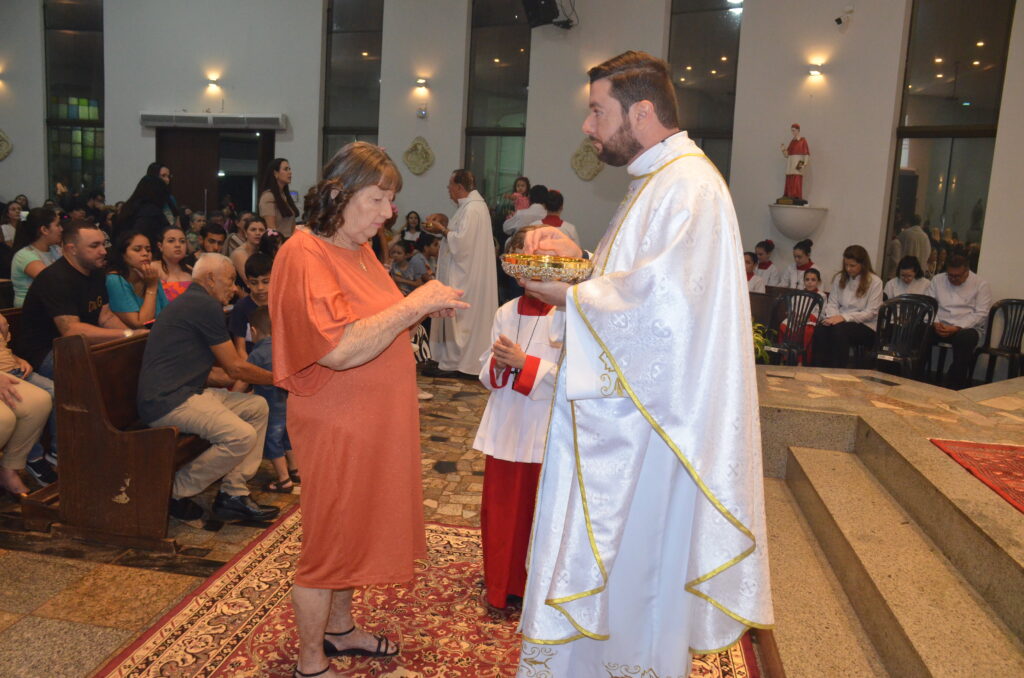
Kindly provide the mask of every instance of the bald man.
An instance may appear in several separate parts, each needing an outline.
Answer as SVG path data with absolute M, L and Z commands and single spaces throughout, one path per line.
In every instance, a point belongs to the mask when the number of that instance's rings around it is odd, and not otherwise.
M 242 380 L 252 384 L 268 385 L 273 383 L 271 373 L 243 360 L 235 348 L 228 333 L 223 310 L 234 292 L 235 271 L 231 260 L 221 254 L 209 253 L 198 259 L 193 271 L 193 284 L 162 311 L 153 327 L 143 356 L 138 389 L 138 410 L 141 418 L 152 427 L 175 426 L 182 432 L 198 435 L 211 443 L 210 448 L 176 472 L 170 499 L 170 515 L 178 519 L 193 520 L 202 517 L 203 509 L 191 499 L 221 478 L 220 490 L 213 504 L 213 517 L 223 521 L 244 520 L 268 521 L 278 516 L 278 507 L 257 505 L 250 497 L 247 483 L 257 472 L 261 460 L 268 420 L 268 408 L 265 400 L 258 395 L 232 392 L 221 388 L 207 388 L 214 365 L 218 365 L 232 381 Z

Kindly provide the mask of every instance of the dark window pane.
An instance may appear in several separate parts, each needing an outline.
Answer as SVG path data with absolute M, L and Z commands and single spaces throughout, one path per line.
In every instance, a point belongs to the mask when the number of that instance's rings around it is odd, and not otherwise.
M 44 1 L 44 25 L 47 30 L 71 30 L 102 31 L 102 0 L 63 0 L 59 2 Z
M 356 139 L 376 141 L 379 121 L 383 0 L 332 0 L 331 30 L 328 35 L 328 47 L 326 75 L 325 124 L 323 155 L 326 161 L 345 143 Z
M 678 100 L 682 127 L 702 135 L 713 131 L 716 136 L 731 137 L 734 113 L 738 49 L 742 14 L 727 9 L 710 11 L 689 11 L 672 15 L 671 23 L 669 58 Z M 715 4 L 706 2 L 698 3 L 674 3 L 700 6 Z
M 907 78 L 904 88 L 903 126 L 992 125 L 997 122 L 1013 6 L 1013 0 L 990 0 L 982 10 L 977 3 L 966 0 L 919 0 L 914 3 L 913 20 L 908 51 Z
M 335 33 L 344 32 L 381 32 L 383 27 L 383 0 L 331 0 L 331 32 Z
M 530 31 L 521 3 L 508 0 L 479 0 L 474 3 L 469 84 L 469 106 L 467 124 L 468 128 L 525 128 L 529 74 Z
M 496 205 L 501 195 L 512 190 L 515 178 L 521 175 L 522 171 L 525 137 L 521 136 L 468 136 L 467 141 L 467 168 L 472 171 L 476 179 L 477 189 L 490 205 Z

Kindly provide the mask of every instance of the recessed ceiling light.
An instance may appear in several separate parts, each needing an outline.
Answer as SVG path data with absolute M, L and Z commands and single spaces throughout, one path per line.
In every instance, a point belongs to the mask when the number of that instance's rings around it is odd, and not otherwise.
M 979 60 L 975 60 L 971 62 L 973 66 L 979 66 L 981 62 Z
M 525 48 L 520 48 L 520 53 L 524 53 L 525 52 Z
M 977 47 L 983 47 L 985 46 L 985 42 L 983 41 L 978 41 L 976 44 Z
M 913 88 L 912 84 L 908 84 L 907 87 L 908 89 L 912 89 Z
M 712 69 L 710 72 L 713 75 L 717 74 L 717 70 Z
M 686 78 L 684 77 L 680 77 L 679 80 L 681 82 L 686 82 Z
M 944 77 L 942 73 L 938 73 L 940 74 L 936 74 L 936 78 L 938 78 L 940 79 Z
M 721 59 L 722 62 L 726 62 L 728 61 L 728 57 L 726 56 L 722 56 Z
M 936 57 L 934 60 L 935 63 L 940 64 L 938 63 L 943 63 L 943 58 L 939 57 Z
M 494 58 L 493 61 L 495 63 L 500 63 L 500 59 L 498 58 Z
M 365 51 L 360 54 L 364 57 L 368 57 L 369 55 L 369 53 Z
M 692 71 L 693 66 L 688 65 L 687 67 L 686 65 L 686 70 L 688 71 Z
M 962 101 L 962 106 L 963 106 L 967 107 L 972 105 L 970 101 L 964 101 L 963 103 Z

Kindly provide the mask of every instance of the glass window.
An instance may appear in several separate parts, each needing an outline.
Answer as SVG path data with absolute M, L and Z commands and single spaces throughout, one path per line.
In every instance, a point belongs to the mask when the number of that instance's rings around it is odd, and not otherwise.
M 323 156 L 328 159 L 339 147 L 339 138 L 376 139 L 379 121 L 383 10 L 383 0 L 331 0 L 330 7 L 327 47 Z
M 73 193 L 84 192 L 103 184 L 102 115 L 104 89 L 102 15 L 102 0 L 62 0 L 58 2 L 44 1 L 44 34 L 48 107 L 47 125 L 49 130 L 48 167 L 53 182 L 62 182 Z
M 743 3 L 724 0 L 673 0 L 670 31 L 669 56 L 679 107 L 681 125 L 728 179 L 729 173 L 735 102 L 737 63 Z
M 898 253 L 894 247 L 902 230 L 921 226 L 933 242 L 928 262 L 920 262 L 929 276 L 943 272 L 945 255 L 954 247 L 962 247 L 968 254 L 972 268 L 976 268 L 982 240 L 990 174 L 1001 99 L 1009 33 L 1014 0 L 993 0 L 982 12 L 968 0 L 915 0 L 908 46 L 900 123 L 897 129 L 898 148 L 890 204 L 885 262 L 890 263 Z M 892 265 L 885 272 L 895 276 Z
M 522 174 L 526 127 L 530 48 L 530 30 L 521 0 L 473 0 L 468 93 L 466 167 L 474 173 L 479 191 L 493 208 L 497 208 L 496 218 L 505 218 L 500 196 L 511 190 L 514 179 Z

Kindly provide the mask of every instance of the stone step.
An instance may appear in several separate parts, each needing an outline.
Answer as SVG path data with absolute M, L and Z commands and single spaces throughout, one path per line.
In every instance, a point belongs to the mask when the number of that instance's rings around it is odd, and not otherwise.
M 888 676 L 848 600 L 783 479 L 765 478 L 765 498 L 775 621 L 774 636 L 787 678 L 811 678 L 852 676 L 867 678 Z
M 1024 647 L 950 563 L 852 453 L 793 447 L 787 466 L 787 483 L 888 672 L 901 678 L 963 676 L 1024 676 Z

